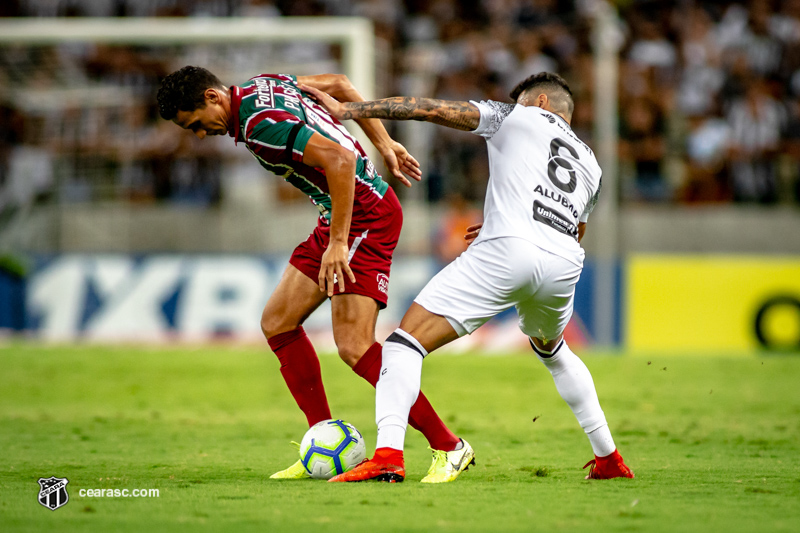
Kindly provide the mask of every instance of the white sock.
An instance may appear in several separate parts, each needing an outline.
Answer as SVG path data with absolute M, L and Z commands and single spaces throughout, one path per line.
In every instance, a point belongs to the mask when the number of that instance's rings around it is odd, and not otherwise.
M 587 434 L 593 449 L 594 454 L 598 457 L 604 457 L 612 453 L 617 450 L 607 423 L 599 428 Z
M 376 421 L 378 428 L 376 449 L 387 447 L 403 451 L 409 412 L 419 394 L 423 358 L 427 353 L 417 340 L 398 328 L 386 341 L 382 350 L 382 366 L 380 378 L 376 386 Z
M 599 401 L 590 372 L 583 362 L 571 350 L 563 339 L 548 358 L 547 353 L 534 346 L 534 350 L 539 358 L 552 374 L 558 392 L 569 406 L 589 438 L 594 454 L 599 457 L 604 457 L 612 453 L 616 448 Z

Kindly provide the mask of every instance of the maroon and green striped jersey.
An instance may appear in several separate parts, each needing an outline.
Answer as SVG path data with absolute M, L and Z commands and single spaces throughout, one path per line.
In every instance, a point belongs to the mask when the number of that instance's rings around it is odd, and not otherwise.
M 233 119 L 229 134 L 238 142 L 243 142 L 263 167 L 284 179 L 305 193 L 318 208 L 322 219 L 330 221 L 331 201 L 328 185 L 323 169 L 305 165 L 302 161 L 305 147 L 314 133 L 318 133 L 354 152 L 357 156 L 353 216 L 369 212 L 382 198 L 388 188 L 361 146 L 342 124 L 296 87 L 296 77 L 282 74 L 262 74 L 238 86 L 231 86 L 231 104 Z

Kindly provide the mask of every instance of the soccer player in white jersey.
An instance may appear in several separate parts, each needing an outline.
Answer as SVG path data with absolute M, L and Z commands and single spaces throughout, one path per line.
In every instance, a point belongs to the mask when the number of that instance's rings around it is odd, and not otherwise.
M 557 74 L 540 73 L 523 80 L 510 94 L 514 104 L 493 101 L 459 102 L 419 98 L 398 97 L 369 102 L 341 103 L 314 88 L 305 88 L 338 119 L 374 118 L 427 121 L 476 134 L 487 139 L 490 173 L 482 226 L 469 227 L 468 240 L 474 239 L 467 250 L 432 279 L 420 293 L 383 347 L 381 376 L 376 389 L 377 444 L 374 457 L 353 470 L 335 477 L 329 481 L 402 481 L 405 476 L 403 450 L 409 410 L 419 392 L 423 359 L 432 351 L 476 329 L 500 312 L 514 305 L 518 313 L 520 330 L 528 336 L 533 350 L 552 375 L 558 392 L 570 407 L 590 441 L 595 456 L 587 480 L 634 476 L 616 449 L 588 369 L 563 340 L 563 332 L 572 314 L 574 291 L 582 269 L 584 252 L 580 244 L 589 215 L 598 199 L 601 185 L 601 170 L 590 148 L 569 128 L 574 104 L 568 84 Z M 470 466 L 457 450 L 441 454 L 452 478 Z

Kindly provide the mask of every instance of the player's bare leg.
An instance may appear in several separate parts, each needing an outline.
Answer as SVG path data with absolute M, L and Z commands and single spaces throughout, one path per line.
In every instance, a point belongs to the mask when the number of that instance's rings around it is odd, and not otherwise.
M 326 298 L 325 294 L 320 292 L 317 284 L 292 265 L 288 265 L 278 285 L 264 308 L 261 320 L 261 328 L 271 347 L 281 363 L 281 373 L 293 397 L 307 418 L 309 427 L 322 420 L 332 418 L 322 382 L 319 361 L 315 351 L 302 327 L 303 323 L 313 311 L 317 309 Z M 285 470 L 275 473 L 270 477 L 280 479 L 299 479 L 306 478 L 307 474 L 300 460 Z
M 343 294 L 332 297 L 333 332 L 340 357 L 361 377 L 375 387 L 378 381 L 382 364 L 382 347 L 375 339 L 375 327 L 379 310 L 377 302 L 370 297 L 354 294 Z M 434 453 L 445 454 L 460 447 L 462 441 L 447 428 L 423 393 L 420 392 L 410 411 L 409 424 L 424 435 Z
M 262 331 L 267 338 L 292 330 L 303 323 L 327 298 L 325 294 L 320 292 L 318 284 L 289 263 L 285 270 L 280 281 L 267 302 L 262 313 L 261 324 Z
M 288 265 L 279 283 L 266 305 L 261 317 L 261 328 L 271 347 L 281 362 L 281 372 L 292 394 L 308 420 L 309 427 L 320 421 L 331 417 L 321 379 L 318 359 L 313 347 L 304 332 L 302 324 L 308 317 L 327 298 L 319 290 L 317 284 L 292 265 Z
M 331 297 L 333 333 L 339 355 L 343 361 L 353 368 L 372 345 L 376 343 L 375 332 L 379 309 L 378 303 L 372 298 L 357 294 L 341 294 Z
M 634 478 L 633 473 L 625 464 L 615 445 L 602 410 L 590 372 L 583 362 L 572 352 L 563 337 L 559 335 L 558 339 L 548 340 L 532 337 L 531 344 L 538 357 L 551 373 L 558 391 L 574 413 L 579 423 L 586 433 L 592 446 L 595 458 L 583 467 L 592 466 L 586 479 L 608 479 L 618 477 Z
M 381 375 L 376 388 L 376 420 L 378 424 L 378 436 L 375 457 L 351 471 L 332 478 L 331 482 L 374 480 L 394 482 L 402 481 L 405 476 L 403 453 L 405 434 L 410 412 L 418 397 L 421 378 L 422 360 L 428 353 L 458 338 L 458 334 L 444 317 L 434 314 L 414 303 L 403 318 L 400 328 L 389 337 L 384 345 Z M 445 453 L 443 461 L 448 463 L 447 471 L 438 472 L 439 476 L 425 476 L 434 478 L 433 482 L 451 481 L 470 465 L 474 463 L 474 453 L 468 443 L 462 440 L 460 449 Z M 438 464 L 435 453 L 434 465 Z

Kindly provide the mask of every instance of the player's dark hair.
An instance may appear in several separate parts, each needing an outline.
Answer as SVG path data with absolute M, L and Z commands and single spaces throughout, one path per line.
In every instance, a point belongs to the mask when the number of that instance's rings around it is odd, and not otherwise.
M 548 72 L 541 72 L 530 76 L 521 82 L 511 91 L 510 96 L 512 100 L 516 102 L 521 95 L 532 90 L 538 90 L 548 95 L 548 96 L 555 111 L 564 113 L 567 117 L 571 117 L 574 108 L 574 104 L 572 92 L 567 83 L 562 77 L 557 74 Z
M 157 94 L 157 100 L 160 114 L 163 119 L 168 120 L 174 119 L 178 111 L 193 111 L 205 105 L 205 89 L 223 87 L 222 82 L 213 73 L 201 67 L 191 66 L 186 66 L 172 73 L 163 79 Z

